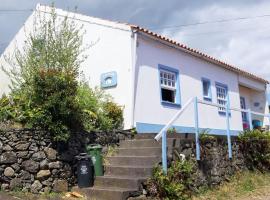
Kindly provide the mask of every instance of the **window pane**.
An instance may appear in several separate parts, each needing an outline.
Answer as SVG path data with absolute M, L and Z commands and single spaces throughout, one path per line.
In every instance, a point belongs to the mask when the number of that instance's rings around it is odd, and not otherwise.
M 164 73 L 164 78 L 167 78 L 167 73 Z
M 162 94 L 162 101 L 171 102 L 171 103 L 175 103 L 175 91 L 170 90 L 166 89 L 163 89 L 161 90 Z
M 207 97 L 211 96 L 209 94 L 209 82 L 203 81 L 203 95 Z

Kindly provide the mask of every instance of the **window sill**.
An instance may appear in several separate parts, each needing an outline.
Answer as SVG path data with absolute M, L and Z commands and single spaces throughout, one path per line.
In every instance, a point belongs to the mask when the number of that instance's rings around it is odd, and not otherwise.
M 203 99 L 206 101 L 212 102 L 212 98 L 204 96 Z
M 226 112 L 224 111 L 218 111 L 219 115 L 226 117 Z M 231 112 L 229 112 L 229 117 L 231 117 Z
M 168 101 L 163 101 L 160 103 L 164 106 L 173 107 L 177 108 L 181 108 L 181 105 L 177 103 L 167 102 Z

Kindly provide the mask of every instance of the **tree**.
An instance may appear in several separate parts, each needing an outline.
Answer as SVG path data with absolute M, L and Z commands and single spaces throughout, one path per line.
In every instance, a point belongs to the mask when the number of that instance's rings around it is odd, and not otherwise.
M 26 127 L 38 127 L 47 130 L 53 137 L 57 141 L 67 141 L 72 133 L 82 129 L 87 131 L 100 130 L 108 131 L 121 128 L 123 123 L 123 109 L 113 102 L 112 98 L 105 94 L 100 90 L 92 90 L 87 83 L 83 81 L 79 82 L 79 73 L 80 65 L 87 57 L 83 55 L 83 51 L 88 47 L 83 47 L 82 43 L 84 32 L 82 26 L 78 27 L 68 16 L 61 18 L 57 17 L 54 7 L 49 16 L 38 14 L 35 20 L 39 22 L 34 25 L 33 32 L 27 36 L 27 40 L 23 50 L 16 49 L 14 54 L 15 56 L 15 62 L 11 59 L 7 60 L 12 66 L 11 70 L 5 70 L 12 81 L 12 91 L 9 99 L 5 96 L 0 102 L 0 121 L 8 120 L 21 123 Z
M 53 7 L 51 13 L 42 15 L 39 12 L 35 17 L 35 22 L 33 30 L 28 36 L 23 50 L 15 49 L 15 62 L 11 59 L 7 60 L 12 66 L 11 70 L 4 70 L 9 76 L 12 82 L 12 92 L 11 96 L 13 104 L 20 105 L 17 114 L 13 117 L 31 127 L 36 126 L 48 130 L 53 136 L 55 140 L 67 140 L 70 134 L 70 130 L 82 128 L 81 117 L 81 111 L 76 98 L 78 86 L 79 67 L 86 57 L 82 55 L 83 50 L 82 43 L 83 36 L 82 27 L 77 27 L 74 22 L 67 16 L 63 18 L 57 16 Z

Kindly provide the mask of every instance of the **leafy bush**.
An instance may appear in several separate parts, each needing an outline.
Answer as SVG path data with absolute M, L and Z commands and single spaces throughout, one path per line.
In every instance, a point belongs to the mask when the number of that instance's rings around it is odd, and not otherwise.
M 11 69 L 3 69 L 9 76 L 12 82 L 12 91 L 9 97 L 3 97 L 0 101 L 0 122 L 9 121 L 18 122 L 27 127 L 38 127 L 49 131 L 56 141 L 64 141 L 68 140 L 72 132 L 83 129 L 89 131 L 97 129 L 106 131 L 119 128 L 122 126 L 123 119 L 122 114 L 122 108 L 115 104 L 109 97 L 99 90 L 93 90 L 85 83 L 79 83 L 79 67 L 86 57 L 82 53 L 84 49 L 82 46 L 82 40 L 83 36 L 82 27 L 77 27 L 73 21 L 68 21 L 68 17 L 58 19 L 53 8 L 50 19 L 39 17 L 36 21 L 33 33 L 31 33 L 26 42 L 23 50 L 16 49 L 14 53 L 16 59 L 6 57 L 6 61 L 10 63 Z
M 185 160 L 183 161 L 174 161 L 168 169 L 167 175 L 164 174 L 161 167 L 159 166 L 155 168 L 154 169 L 153 173 L 153 177 L 147 181 L 147 189 L 149 192 L 151 196 L 159 197 L 160 199 L 177 200 L 185 200 L 190 198 L 191 196 L 191 191 L 189 187 L 192 183 L 192 175 L 194 171 L 195 165 L 193 161 L 189 160 Z
M 176 134 L 177 132 L 175 127 L 172 127 L 167 130 L 167 134 Z
M 246 131 L 240 134 L 239 137 L 240 142 L 240 146 L 245 158 L 247 167 L 252 170 L 257 169 L 262 171 L 269 170 L 270 170 L 270 132 L 262 132 L 258 130 L 254 130 L 250 131 Z
M 111 97 L 107 95 L 101 90 L 97 88 L 94 89 L 90 88 L 86 82 L 82 82 L 79 87 L 78 91 L 77 100 L 82 111 L 83 127 L 84 125 L 85 130 L 89 131 L 98 130 L 108 131 L 116 129 L 121 129 L 123 125 L 123 108 L 115 103 L 113 101 Z
M 210 135 L 209 133 L 210 131 L 209 129 L 205 129 L 201 131 L 199 135 L 199 139 L 202 144 L 209 142 L 211 142 L 215 140 L 216 140 L 216 137 L 214 135 Z

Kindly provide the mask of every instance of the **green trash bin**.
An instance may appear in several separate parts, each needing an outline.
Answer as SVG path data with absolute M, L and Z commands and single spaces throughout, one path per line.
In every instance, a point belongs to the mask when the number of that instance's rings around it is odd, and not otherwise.
M 88 145 L 87 147 L 87 151 L 88 155 L 90 155 L 94 166 L 95 176 L 103 176 L 103 172 L 102 157 L 102 146 L 97 144 L 98 145 L 94 144 L 96 145 Z

